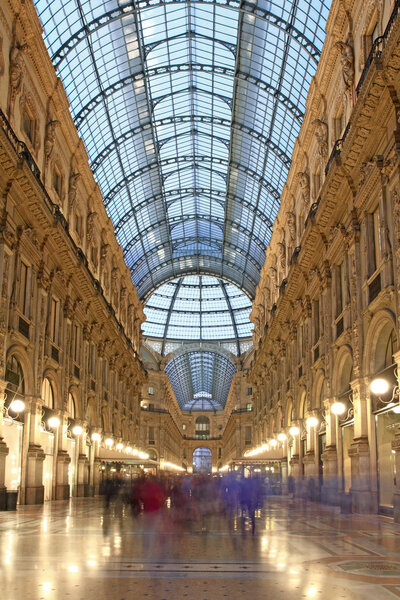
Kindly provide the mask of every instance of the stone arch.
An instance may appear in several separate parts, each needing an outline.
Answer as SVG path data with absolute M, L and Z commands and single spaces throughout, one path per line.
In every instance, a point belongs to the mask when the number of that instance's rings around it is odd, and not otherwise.
M 299 386 L 296 404 L 295 417 L 299 419 L 303 419 L 307 410 L 307 395 L 306 388 L 303 386 Z
M 19 345 L 11 345 L 7 352 L 6 359 L 6 363 L 11 356 L 15 356 L 21 366 L 24 376 L 24 392 L 26 396 L 34 396 L 35 394 L 34 378 L 30 360 L 26 352 L 24 347 Z
M 288 427 L 294 419 L 294 408 L 293 399 L 290 397 L 288 397 L 286 402 L 285 411 L 284 426 Z
M 56 409 L 64 409 L 62 396 L 61 392 L 61 388 L 56 372 L 52 369 L 49 368 L 44 370 L 42 381 L 42 386 L 41 391 L 42 393 L 43 385 L 46 379 L 49 381 L 52 389 L 53 395 L 53 403 L 54 401 L 53 408 Z
M 353 355 L 351 346 L 345 343 L 338 351 L 334 361 L 332 377 L 332 393 L 337 396 L 338 396 L 346 392 L 350 389 L 350 382 L 353 378 Z
M 69 387 L 68 396 L 70 393 L 72 397 L 74 402 L 75 412 L 75 418 L 83 419 L 85 418 L 84 411 L 82 406 L 80 388 L 74 384 Z M 68 402 L 69 404 L 69 399 Z
M 366 376 L 370 376 L 383 370 L 387 365 L 384 364 L 387 349 L 386 346 L 392 331 L 396 332 L 396 321 L 395 316 L 392 311 L 388 309 L 384 309 L 375 314 L 370 323 L 365 340 L 365 350 L 363 363 L 364 365 L 364 372 Z M 396 333 L 396 344 L 398 344 Z

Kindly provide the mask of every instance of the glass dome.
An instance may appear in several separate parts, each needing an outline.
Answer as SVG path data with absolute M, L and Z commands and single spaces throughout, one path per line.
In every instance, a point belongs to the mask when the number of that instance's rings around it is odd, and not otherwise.
M 205 341 L 236 340 L 250 338 L 253 326 L 249 319 L 251 308 L 251 302 L 247 296 L 234 285 L 213 277 L 205 276 L 188 276 L 175 279 L 159 287 L 150 297 L 144 309 L 147 319 L 143 326 L 143 336 L 184 341 L 188 340 Z

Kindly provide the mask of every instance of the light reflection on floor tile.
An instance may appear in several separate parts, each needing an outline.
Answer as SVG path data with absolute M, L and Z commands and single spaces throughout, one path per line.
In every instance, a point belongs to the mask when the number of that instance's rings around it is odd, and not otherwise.
M 127 509 L 118 504 L 104 513 L 101 498 L 48 503 L 44 506 L 19 507 L 16 512 L 0 512 L 0 597 L 5 600 L 118 600 L 217 600 L 221 599 L 278 600 L 323 598 L 327 600 L 382 600 L 400 598 L 400 528 L 386 517 L 372 516 L 340 515 L 336 509 L 271 497 L 257 520 L 256 536 L 252 537 L 249 522 L 237 518 L 233 532 L 229 531 L 223 518 L 211 517 L 204 532 L 197 522 L 188 527 L 164 519 L 160 536 L 140 518 L 134 520 Z

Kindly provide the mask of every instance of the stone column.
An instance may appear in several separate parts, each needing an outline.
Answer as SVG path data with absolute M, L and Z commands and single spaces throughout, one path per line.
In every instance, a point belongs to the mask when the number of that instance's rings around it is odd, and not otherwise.
M 6 396 L 4 390 L 6 386 L 6 382 L 0 382 L 0 510 L 6 510 L 6 495 L 5 478 L 5 474 L 6 458 L 9 452 L 8 448 L 2 437 L 2 431 L 3 423 L 2 425 Z
M 396 523 L 400 523 L 400 429 L 397 429 L 395 436 L 395 438 L 392 443 L 392 449 L 395 453 L 396 482 L 394 495 L 393 499 L 394 513 L 394 520 Z
M 331 405 L 335 402 L 335 398 L 324 400 L 324 416 L 326 424 L 326 446 L 322 456 L 324 471 L 323 481 L 321 491 L 321 498 L 322 502 L 335 505 L 339 504 L 338 493 L 338 463 L 336 441 L 337 417 L 331 411 Z
M 288 493 L 288 464 L 287 457 L 283 457 L 281 461 L 281 491 L 282 495 L 287 495 Z
M 30 405 L 25 414 L 25 418 L 29 410 L 29 417 L 25 423 L 24 430 L 24 437 L 23 446 L 26 450 L 25 457 L 23 452 L 23 462 L 25 458 L 25 467 L 22 474 L 21 481 L 21 495 L 22 501 L 26 504 L 42 504 L 44 500 L 43 469 L 43 463 L 45 459 L 45 455 L 40 444 L 40 427 L 42 416 L 42 411 L 43 401 L 39 398 L 33 397 L 30 401 Z
M 67 451 L 67 439 L 68 419 L 68 415 L 66 412 L 62 412 L 59 416 L 60 420 L 60 425 L 58 433 L 57 455 L 55 458 L 56 462 L 55 485 L 55 500 L 65 500 L 69 498 L 70 494 L 70 488 L 68 478 L 68 472 L 71 459 Z
M 83 428 L 83 433 L 76 438 L 77 458 L 77 467 L 76 472 L 77 474 L 75 491 L 75 495 L 81 497 L 87 495 L 87 486 L 89 479 L 89 460 L 86 454 L 86 423 L 79 423 Z
M 377 512 L 376 500 L 374 501 L 371 488 L 370 471 L 370 450 L 368 440 L 368 412 L 370 408 L 368 400 L 369 399 L 368 386 L 368 378 L 361 378 L 351 381 L 351 386 L 353 394 L 354 418 L 354 440 L 349 450 L 349 454 L 351 461 L 351 489 L 353 512 L 358 513 L 373 513 Z
M 303 458 L 304 472 L 305 480 L 307 491 L 307 498 L 314 501 L 319 499 L 319 483 L 318 460 L 317 451 L 318 453 L 318 425 L 315 427 L 307 427 L 307 449 L 306 454 Z M 312 416 L 318 418 L 318 412 L 314 410 L 308 412 L 306 415 L 306 420 Z

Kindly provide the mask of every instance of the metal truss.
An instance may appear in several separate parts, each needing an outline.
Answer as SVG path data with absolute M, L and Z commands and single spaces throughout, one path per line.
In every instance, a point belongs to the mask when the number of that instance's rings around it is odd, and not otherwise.
M 83 121 L 93 109 L 114 93 L 136 82 L 146 80 L 156 75 L 183 72 L 199 72 L 214 73 L 226 76 L 235 79 L 239 79 L 255 86 L 274 98 L 279 100 L 298 122 L 301 123 L 304 115 L 297 105 L 292 102 L 287 96 L 273 86 L 259 78 L 247 73 L 221 66 L 215 65 L 196 63 L 189 64 L 179 64 L 162 66 L 154 68 L 149 68 L 142 72 L 136 73 L 122 78 L 102 91 L 94 97 L 75 115 L 74 120 L 76 127 L 79 129 Z
M 130 15 L 135 15 L 143 9 L 172 4 L 214 5 L 226 7 L 247 14 L 252 14 L 257 18 L 265 21 L 276 27 L 288 35 L 297 42 L 317 65 L 320 54 L 318 48 L 297 28 L 293 24 L 265 9 L 245 0 L 216 0 L 163 0 L 159 3 L 152 0 L 142 0 L 135 3 L 129 2 L 125 3 L 114 9 L 106 12 L 88 23 L 73 34 L 52 56 L 52 61 L 57 70 L 61 63 L 72 49 L 76 47 L 80 42 L 88 38 L 100 29 L 112 23 Z
M 104 198 L 106 207 L 112 199 L 123 189 L 139 177 L 150 171 L 159 169 L 161 167 L 183 163 L 187 163 L 195 167 L 202 164 L 207 164 L 228 166 L 244 173 L 256 181 L 269 192 L 277 202 L 280 197 L 280 193 L 270 182 L 257 172 L 250 168 L 233 161 L 229 162 L 228 160 L 217 157 L 204 156 L 198 155 L 194 158 L 193 155 L 184 155 L 163 159 L 149 164 L 129 174 L 117 183 Z M 167 176 L 172 174 L 168 172 Z
M 226 200 L 235 202 L 256 213 L 257 217 L 272 231 L 273 223 L 264 213 L 258 209 L 250 202 L 239 196 L 227 193 L 224 191 L 208 188 L 200 187 L 193 188 L 189 187 L 166 190 L 163 194 L 156 194 L 147 198 L 141 202 L 136 204 L 134 208 L 127 212 L 114 226 L 114 230 L 117 234 L 125 224 L 132 218 L 134 213 L 140 212 L 143 208 L 157 201 L 165 200 L 168 209 L 170 205 L 179 200 L 186 197 L 195 196 L 199 197 L 204 196 L 218 202 L 223 207 Z
M 211 117 L 199 115 L 182 115 L 162 118 L 149 123 L 142 124 L 128 130 L 102 149 L 102 150 L 93 160 L 90 165 L 94 173 L 106 158 L 117 148 L 131 138 L 144 132 L 151 131 L 153 127 L 161 127 L 166 125 L 188 123 L 192 124 L 201 123 L 220 126 L 244 133 L 269 147 L 284 165 L 289 169 L 291 164 L 291 159 L 282 149 L 269 138 L 244 124 L 217 117 Z M 168 140 L 173 138 L 172 135 Z

